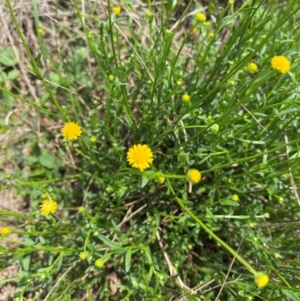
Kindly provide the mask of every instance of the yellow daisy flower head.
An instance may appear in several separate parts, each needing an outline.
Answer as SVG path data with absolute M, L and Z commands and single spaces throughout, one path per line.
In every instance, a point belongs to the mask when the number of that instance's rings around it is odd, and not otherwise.
M 231 5 L 235 4 L 234 3 L 234 0 L 228 0 L 228 4 Z
M 65 139 L 70 141 L 77 140 L 80 136 L 82 134 L 82 130 L 80 126 L 77 123 L 73 122 L 69 122 L 65 124 L 65 125 L 62 129 L 62 134 Z
M 127 153 L 127 160 L 132 167 L 135 168 L 140 169 L 138 170 L 142 171 L 146 169 L 149 168 L 154 159 L 153 160 L 153 155 L 152 151 L 148 145 L 144 144 L 145 145 L 140 144 L 136 144 L 129 148 L 129 149 Z
M 57 202 L 51 199 L 45 199 L 47 200 L 43 200 L 42 204 L 39 206 L 40 208 L 41 213 L 46 216 L 50 215 L 55 213 L 58 207 L 58 206 Z
M 191 97 L 186 93 L 182 95 L 182 101 L 186 102 L 190 102 Z
M 262 288 L 266 286 L 267 285 L 269 281 L 269 277 L 266 273 L 260 272 L 258 273 L 254 276 L 255 285 L 256 284 L 258 288 Z
M 9 235 L 11 233 L 11 229 L 9 227 L 5 226 L 6 227 L 2 227 L 0 230 L 0 234 L 2 234 L 4 236 Z
M 201 180 L 201 172 L 199 170 L 195 169 L 190 169 L 187 174 L 187 177 L 188 181 L 192 183 L 192 184 L 196 184 L 200 182 Z
M 88 252 L 81 252 L 79 255 L 79 256 L 81 260 L 85 260 L 86 259 L 88 254 L 86 253 Z
M 232 195 L 231 199 L 234 201 L 237 201 L 235 202 L 239 201 L 239 196 L 237 194 L 233 194 L 235 195 Z
M 104 263 L 103 263 L 102 259 L 97 259 L 95 262 L 95 266 L 99 268 L 101 268 L 102 267 Z
M 258 68 L 258 66 L 254 63 L 252 62 L 248 64 L 248 70 L 250 73 L 254 73 L 257 72 Z
M 206 20 L 206 16 L 202 13 L 197 13 L 196 16 L 196 21 L 199 22 L 205 22 Z
M 113 13 L 116 15 L 120 15 L 121 11 L 121 7 L 120 6 L 116 6 L 112 8 Z
M 273 69 L 280 72 L 284 74 L 290 71 L 290 62 L 285 56 L 281 55 L 279 56 L 274 56 L 271 60 L 271 65 Z

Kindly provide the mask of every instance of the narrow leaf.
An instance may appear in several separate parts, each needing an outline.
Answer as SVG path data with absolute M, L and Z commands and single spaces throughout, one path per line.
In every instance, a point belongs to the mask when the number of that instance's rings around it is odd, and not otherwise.
M 132 250 L 130 249 L 128 249 L 126 254 L 125 257 L 125 272 L 128 273 L 128 270 L 129 272 L 131 266 L 131 262 Z

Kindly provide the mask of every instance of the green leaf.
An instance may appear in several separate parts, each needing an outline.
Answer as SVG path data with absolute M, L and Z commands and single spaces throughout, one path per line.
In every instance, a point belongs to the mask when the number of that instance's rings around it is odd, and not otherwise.
M 144 253 L 146 257 L 148 264 L 153 265 L 153 262 L 150 249 L 149 246 L 146 246 L 143 248 L 144 252 Z
M 299 297 L 298 296 L 294 294 L 294 292 L 288 290 L 282 289 L 282 291 L 281 289 L 282 293 L 292 300 L 295 301 L 299 301 Z
M 26 242 L 30 245 L 32 246 L 36 244 L 33 240 L 28 237 L 29 236 L 24 235 L 23 237 Z
M 44 176 L 45 172 L 45 169 L 43 168 L 36 168 L 30 172 L 30 177 L 35 177 Z
M 113 253 L 117 255 L 121 255 L 125 253 L 126 253 L 127 250 L 124 248 L 121 248 L 113 250 Z
M 39 157 L 39 161 L 41 165 L 47 168 L 52 169 L 54 167 L 55 161 L 55 157 L 49 153 L 47 152 L 43 152 L 41 156 Z
M 3 97 L 5 105 L 9 108 L 11 109 L 13 107 L 14 103 L 14 98 L 10 95 L 6 93 L 3 93 Z
M 0 63 L 7 67 L 14 66 L 16 63 L 16 61 L 10 52 L 11 52 L 10 48 L 9 48 L 5 49 L 5 50 L 1 52 L 0 59 Z
M 39 235 L 38 238 L 41 243 L 44 244 L 46 243 L 46 241 L 43 236 Z
M 20 72 L 17 70 L 13 70 L 9 72 L 7 76 L 7 79 L 12 80 L 16 78 L 20 75 Z
M 130 269 L 131 265 L 131 263 L 132 249 L 128 249 L 125 256 L 125 271 L 127 274 Z
M 147 186 L 145 185 L 149 182 L 149 178 L 144 176 L 142 178 L 141 188 L 143 188 L 145 186 Z
M 235 201 L 229 200 L 230 199 L 221 201 L 220 202 L 221 205 L 232 206 L 238 207 L 239 205 L 239 203 Z
M 31 255 L 26 255 L 28 256 L 24 256 L 21 261 L 21 268 L 22 266 L 20 273 L 18 274 L 22 277 L 27 277 L 29 275 L 31 259 Z
M 113 253 L 108 253 L 104 255 L 101 259 L 104 265 L 104 263 L 105 263 L 111 258 L 112 254 Z
M 25 164 L 27 165 L 31 165 L 38 162 L 39 161 L 38 157 L 32 156 L 27 156 L 24 161 Z
M 290 155 L 290 159 L 296 159 L 300 158 L 300 151 L 297 152 L 291 156 Z
M 147 274 L 146 278 L 149 283 L 151 279 L 153 274 L 153 266 L 150 266 L 149 272 Z
M 0 70 L 0 83 L 3 82 L 5 82 L 7 78 L 7 77 L 6 73 Z
M 101 241 L 112 250 L 119 249 L 120 249 L 122 248 L 123 247 L 118 244 L 111 241 L 107 238 L 104 236 L 100 234 L 98 236 Z

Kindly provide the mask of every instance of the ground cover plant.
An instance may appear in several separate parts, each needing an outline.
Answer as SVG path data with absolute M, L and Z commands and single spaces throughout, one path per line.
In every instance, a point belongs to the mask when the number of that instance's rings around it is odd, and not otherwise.
M 15 275 L 0 280 L 3 297 L 8 284 L 16 288 L 9 298 L 16 300 L 300 300 L 299 189 L 300 172 L 299 165 L 300 147 L 299 122 L 300 92 L 299 85 L 300 7 L 298 0 L 246 1 L 168 1 L 164 2 L 56 1 L 52 14 L 40 14 L 40 2 L 33 0 L 30 4 L 32 15 L 27 24 L 19 21 L 17 10 L 10 0 L 5 0 L 5 9 L 12 22 L 15 39 L 3 46 L 0 52 L 1 134 L 15 136 L 17 128 L 26 126 L 29 130 L 12 143 L 2 143 L 0 176 L 2 191 L 13 191 L 15 196 L 21 197 L 24 207 L 19 210 L 0 208 L 1 271 L 16 263 L 18 269 Z M 34 30 L 37 47 L 33 47 L 26 33 L 31 23 Z M 68 21 L 58 20 L 59 8 L 68 13 Z

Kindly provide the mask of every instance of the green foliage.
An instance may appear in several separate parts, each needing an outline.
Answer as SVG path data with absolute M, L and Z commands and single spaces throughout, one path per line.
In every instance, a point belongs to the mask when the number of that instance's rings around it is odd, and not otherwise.
M 3 241 L 14 241 L 15 246 L 0 248 L 7 261 L 0 260 L 1 269 L 17 261 L 20 265 L 15 300 L 183 300 L 237 300 L 299 300 L 299 245 L 295 226 L 299 224 L 299 198 L 296 189 L 300 179 L 299 158 L 299 69 L 300 65 L 299 52 L 300 31 L 293 30 L 299 19 L 300 9 L 298 1 L 246 1 L 232 5 L 210 1 L 207 12 L 197 1 L 154 4 L 149 1 L 142 7 L 133 2 L 122 2 L 121 15 L 113 15 L 110 0 L 105 5 L 107 12 L 103 18 L 98 17 L 92 3 L 83 12 L 78 1 L 74 1 L 73 30 L 56 28 L 58 35 L 67 36 L 72 47 L 69 52 L 57 48 L 59 59 L 54 60 L 43 37 L 39 35 L 40 51 L 34 57 L 27 45 L 8 0 L 6 0 L 16 28 L 31 64 L 30 68 L 44 88 L 38 103 L 20 95 L 15 80 L 19 73 L 16 63 L 6 50 L 0 53 L 0 88 L 4 99 L 3 108 L 8 112 L 14 105 L 12 98 L 18 98 L 36 110 L 36 118 L 31 123 L 33 132 L 5 151 L 6 158 L 16 167 L 9 175 L 1 171 L 2 189 L 13 188 L 28 202 L 29 211 L 23 214 L 0 210 L 0 216 L 19 236 L 17 240 L 3 235 Z M 135 144 L 148 144 L 154 155 L 153 165 L 145 171 L 134 169 L 127 163 L 127 150 Z M 64 139 L 60 131 L 68 121 L 77 122 L 83 132 L 75 141 Z M 272 69 L 271 59 L 281 54 L 291 62 L 291 71 L 282 73 Z M 42 216 L 39 207 L 44 199 L 54 199 L 60 207 L 54 215 Z M 254 277 L 260 270 L 270 275 L 270 283 L 264 288 L 256 288 Z M 185 177 L 191 167 L 201 171 L 202 182 L 192 185 Z M 196 22 L 195 14 L 200 11 L 206 14 L 207 22 Z M 52 126 L 37 128 L 37 120 L 44 119 Z M 252 62 L 258 66 L 257 72 L 250 73 L 247 66 Z M 190 100 L 182 101 L 183 94 L 190 95 Z M 8 89 L 7 82 L 17 87 L 13 90 Z M 158 176 L 166 180 L 161 184 L 157 183 Z M 35 23 L 40 20 L 35 7 Z M 21 150 L 26 145 L 26 155 Z

